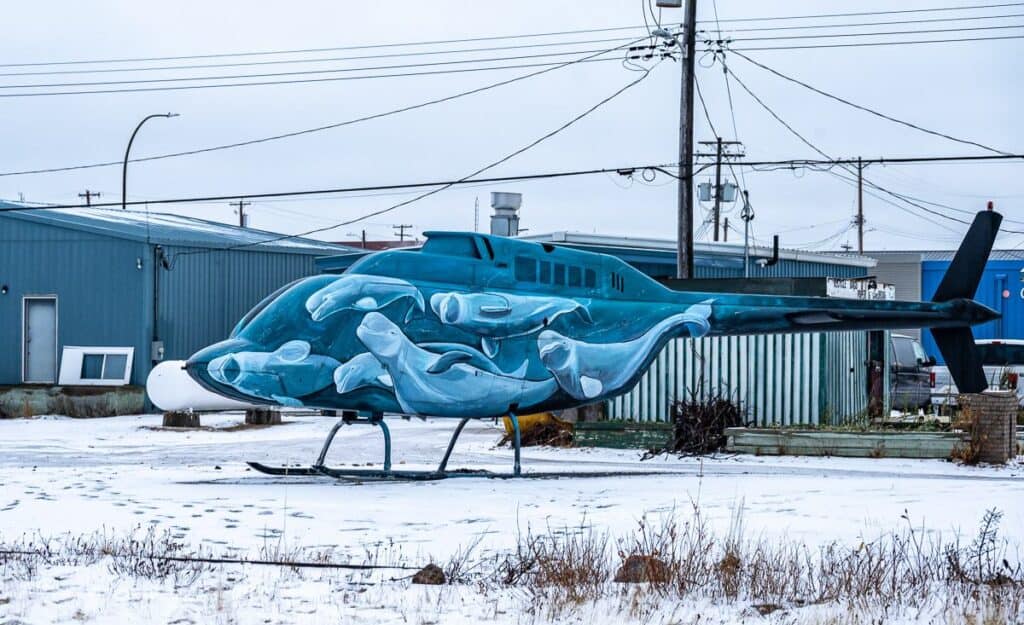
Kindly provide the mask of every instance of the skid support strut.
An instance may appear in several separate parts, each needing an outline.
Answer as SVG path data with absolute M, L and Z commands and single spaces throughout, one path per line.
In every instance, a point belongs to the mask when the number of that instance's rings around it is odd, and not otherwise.
M 381 429 L 384 440 L 384 461 L 383 472 L 391 472 L 391 441 L 390 432 L 381 414 L 374 414 L 369 417 L 360 417 L 350 413 L 343 415 L 330 431 L 313 468 L 320 471 L 325 468 L 325 458 L 338 430 L 346 424 L 366 423 L 377 426 Z
M 364 417 L 346 410 L 329 432 L 314 465 L 305 467 L 274 467 L 255 462 L 248 463 L 252 468 L 269 475 L 311 476 L 324 475 L 337 478 L 364 479 L 433 480 L 451 477 L 471 477 L 510 478 L 523 476 L 521 469 L 521 431 L 517 416 L 511 412 L 507 415 L 511 423 L 514 460 L 512 473 L 494 473 L 487 471 L 466 469 L 448 470 L 447 466 L 457 441 L 471 418 L 464 418 L 460 420 L 453 433 L 437 469 L 432 471 L 392 471 L 390 431 L 379 412 Z M 380 428 L 384 438 L 384 458 L 383 469 L 332 468 L 326 465 L 327 454 L 339 430 L 343 425 L 370 424 Z M 573 474 L 529 474 L 538 477 L 565 477 Z

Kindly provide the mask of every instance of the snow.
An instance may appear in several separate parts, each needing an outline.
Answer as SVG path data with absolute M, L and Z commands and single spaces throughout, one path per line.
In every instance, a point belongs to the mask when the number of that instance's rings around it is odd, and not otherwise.
M 662 471 L 659 475 L 531 480 L 458 479 L 411 483 L 338 481 L 327 478 L 275 478 L 251 471 L 243 462 L 309 464 L 316 456 L 333 419 L 286 415 L 285 425 L 254 429 L 224 429 L 243 422 L 240 412 L 202 416 L 206 430 L 163 431 L 158 414 L 86 420 L 57 417 L 0 421 L 0 540 L 9 542 L 23 536 L 129 532 L 137 528 L 170 529 L 181 542 L 219 554 L 253 555 L 270 543 L 292 548 L 330 548 L 353 561 L 363 561 L 367 550 L 385 548 L 409 562 L 444 561 L 479 538 L 479 554 L 498 553 L 513 547 L 518 531 L 589 526 L 620 536 L 631 533 L 644 515 L 688 514 L 694 504 L 718 532 L 725 534 L 738 507 L 751 537 L 798 539 L 811 545 L 876 537 L 909 521 L 934 533 L 972 535 L 986 508 L 1003 511 L 1002 532 L 1016 545 L 1024 527 L 1024 464 L 1018 461 L 1005 467 L 964 467 L 943 461 L 729 456 L 640 460 L 640 452 L 628 450 L 526 448 L 522 454 L 525 471 Z M 173 622 L 184 609 L 190 622 L 212 622 L 220 601 L 228 601 L 239 622 L 250 622 L 265 608 L 287 623 L 281 605 L 316 612 L 307 622 L 334 622 L 357 606 L 378 606 L 378 619 L 369 610 L 352 622 L 413 622 L 445 602 L 444 623 L 519 620 L 499 618 L 495 612 L 514 609 L 515 592 L 476 596 L 471 588 L 424 589 L 401 582 L 353 590 L 341 574 L 285 574 L 276 569 L 220 567 L 199 583 L 214 589 L 179 604 L 172 588 L 154 581 L 117 579 L 103 564 L 48 572 L 36 580 L 0 589 L 0 624 L 8 614 L 29 622 L 64 622 L 79 608 L 90 622 L 121 623 L 136 599 L 151 610 L 152 622 Z M 456 422 L 391 419 L 395 468 L 430 468 L 438 461 Z M 510 470 L 511 450 L 495 447 L 502 430 L 492 423 L 471 423 L 461 438 L 449 466 Z M 330 465 L 379 463 L 383 441 L 377 428 L 351 425 L 340 430 L 327 460 Z M 690 606 L 690 610 L 714 614 L 718 606 Z M 604 614 L 599 604 L 585 609 Z M 245 582 L 225 584 L 227 577 Z M 60 603 L 65 596 L 81 600 Z

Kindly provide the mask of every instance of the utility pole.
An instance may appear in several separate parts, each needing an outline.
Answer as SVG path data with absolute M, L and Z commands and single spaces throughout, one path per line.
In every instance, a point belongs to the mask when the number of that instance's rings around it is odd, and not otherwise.
M 479 199 L 478 195 L 475 199 L 474 208 L 474 232 L 479 232 Z
M 91 198 L 96 197 L 101 197 L 101 192 L 93 192 L 88 189 L 83 193 L 78 194 L 78 197 L 85 199 L 87 207 L 91 206 Z
M 863 245 L 864 231 L 863 198 L 863 171 L 864 167 L 861 157 L 857 158 L 857 173 L 858 209 L 857 217 L 855 221 L 858 228 L 858 253 L 863 254 L 864 249 Z
M 723 241 L 726 242 L 728 241 L 728 237 L 729 223 L 728 217 L 724 217 L 723 237 Z
M 251 202 L 240 200 L 236 202 L 230 202 L 229 205 L 237 207 L 237 211 L 239 218 L 239 227 L 243 228 L 247 227 L 247 221 L 246 216 L 244 212 L 244 207 L 251 205 Z
M 677 278 L 693 278 L 693 124 L 696 12 L 697 7 L 696 0 L 687 0 L 686 7 L 683 51 L 680 108 L 678 202 L 677 211 Z
M 729 146 L 742 145 L 737 141 L 725 141 L 720 137 L 716 137 L 715 141 L 701 141 L 700 144 L 709 146 L 715 145 L 715 153 L 701 153 L 694 155 L 698 157 L 715 157 L 715 172 L 714 201 L 713 217 L 714 225 L 714 241 L 718 241 L 720 232 L 721 202 L 722 193 L 721 170 L 723 158 L 742 157 L 746 155 L 740 152 L 727 152 Z
M 744 205 L 740 215 L 744 223 L 744 278 L 749 278 L 749 239 L 750 223 L 754 218 L 754 211 L 750 204 L 748 190 L 743 190 L 744 200 Z
M 414 226 L 406 224 L 402 224 L 400 225 L 394 225 L 392 229 L 398 230 L 397 236 L 400 238 L 400 242 L 404 242 L 405 235 L 405 230 L 410 229 Z

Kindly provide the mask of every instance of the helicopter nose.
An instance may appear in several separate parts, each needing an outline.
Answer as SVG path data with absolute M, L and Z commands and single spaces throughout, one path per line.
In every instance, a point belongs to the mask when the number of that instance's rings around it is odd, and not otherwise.
M 241 372 L 234 354 L 252 349 L 251 342 L 235 338 L 219 342 L 202 349 L 190 357 L 186 362 L 184 367 L 190 376 L 203 386 L 216 392 L 224 388 L 224 384 L 229 384 Z

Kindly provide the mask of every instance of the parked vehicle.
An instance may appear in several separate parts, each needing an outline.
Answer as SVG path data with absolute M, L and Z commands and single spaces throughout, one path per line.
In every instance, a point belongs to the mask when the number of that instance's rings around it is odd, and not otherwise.
M 1020 377 L 1024 375 L 1024 340 L 1014 339 L 983 339 L 975 342 L 982 359 L 983 367 L 991 389 L 1008 390 L 1016 391 L 1019 405 L 1024 406 L 1024 385 L 1019 384 Z M 937 366 L 932 369 L 932 385 L 931 400 L 933 404 L 955 406 L 957 402 L 958 389 L 952 381 L 947 366 Z
M 890 372 L 890 385 L 891 407 L 896 410 L 910 411 L 928 406 L 932 395 L 932 368 L 936 363 L 935 358 L 928 355 L 919 341 L 910 336 L 892 333 L 890 348 L 891 367 Z

